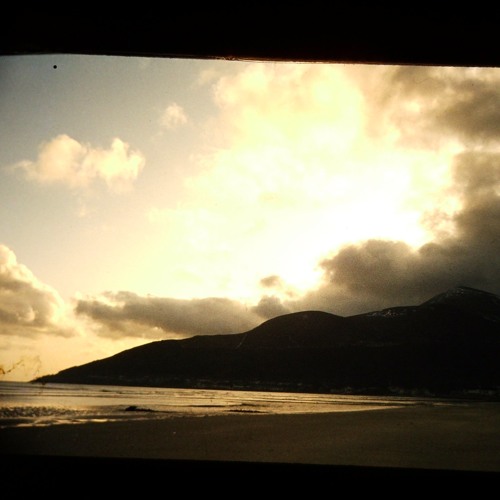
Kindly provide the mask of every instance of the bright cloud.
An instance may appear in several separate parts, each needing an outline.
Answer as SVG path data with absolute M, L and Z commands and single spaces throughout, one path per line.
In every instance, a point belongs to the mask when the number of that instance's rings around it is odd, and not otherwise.
M 178 126 L 186 124 L 188 120 L 187 116 L 183 108 L 179 105 L 175 103 L 171 103 L 165 110 L 162 115 L 160 119 L 160 124 L 168 129 L 172 129 Z
M 223 120 L 233 129 L 230 139 L 233 147 L 254 146 L 256 142 L 277 147 L 291 148 L 296 152 L 314 152 L 319 155 L 325 150 L 338 153 L 347 150 L 356 138 L 362 119 L 361 113 L 362 99 L 358 91 L 351 85 L 340 67 L 323 65 L 305 65 L 259 63 L 247 65 L 244 70 L 235 75 L 221 77 L 214 87 L 214 97 L 223 114 Z
M 117 138 L 113 139 L 110 149 L 93 148 L 89 145 L 81 143 L 67 135 L 62 134 L 40 145 L 37 161 L 24 160 L 13 166 L 24 171 L 28 179 L 45 184 L 53 184 L 58 183 L 66 185 L 72 188 L 83 188 L 88 186 L 97 179 L 102 179 L 111 190 L 119 192 L 128 190 L 145 165 L 145 160 L 141 153 L 130 150 L 129 145 Z
M 49 286 L 39 281 L 27 267 L 17 262 L 14 252 L 4 245 L 0 245 L 0 335 L 28 337 L 46 334 L 60 336 L 70 336 L 75 334 L 67 324 L 66 319 L 66 307 L 64 302 L 57 292 Z

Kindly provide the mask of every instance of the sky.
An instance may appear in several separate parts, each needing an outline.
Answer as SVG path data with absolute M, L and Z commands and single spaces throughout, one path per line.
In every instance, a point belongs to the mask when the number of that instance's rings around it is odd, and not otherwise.
M 161 58 L 48 54 L 0 57 L 0 380 L 24 381 L 116 354 L 126 349 L 157 340 L 244 332 L 278 315 L 305 310 L 321 310 L 345 317 L 399 305 L 416 305 L 454 286 L 468 286 L 500 294 L 500 69 Z

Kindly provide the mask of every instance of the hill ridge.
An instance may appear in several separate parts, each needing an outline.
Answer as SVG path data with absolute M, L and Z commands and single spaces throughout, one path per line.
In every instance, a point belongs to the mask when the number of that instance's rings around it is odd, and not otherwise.
M 220 335 L 196 336 L 186 339 L 157 341 L 124 351 L 108 358 L 69 368 L 52 375 L 40 377 L 32 382 L 48 382 L 114 385 L 135 385 L 168 387 L 298 391 L 303 392 L 346 392 L 392 394 L 411 393 L 448 395 L 459 394 L 484 394 L 500 396 L 500 296 L 467 287 L 456 287 L 437 295 L 417 306 L 401 306 L 345 317 L 322 311 L 312 310 L 294 312 L 272 318 L 246 332 Z

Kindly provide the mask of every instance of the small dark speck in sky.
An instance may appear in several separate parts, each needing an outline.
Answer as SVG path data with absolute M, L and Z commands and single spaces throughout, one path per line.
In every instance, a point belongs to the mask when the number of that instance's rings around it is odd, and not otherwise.
M 53 69 L 57 69 L 57 65 L 55 65 L 54 64 Z

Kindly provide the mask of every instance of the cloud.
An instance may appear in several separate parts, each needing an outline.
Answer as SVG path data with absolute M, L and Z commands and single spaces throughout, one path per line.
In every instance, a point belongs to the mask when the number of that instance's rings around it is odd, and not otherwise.
M 415 155 L 420 151 L 436 151 L 434 165 L 429 163 L 430 156 L 414 156 L 416 166 L 408 171 L 411 181 L 419 180 L 418 189 L 425 194 L 426 204 L 415 202 L 423 197 L 413 190 L 409 203 L 420 213 L 420 223 L 429 236 L 425 242 L 416 245 L 394 236 L 355 238 L 330 252 L 320 263 L 322 282 L 298 299 L 281 301 L 284 307 L 291 310 L 318 309 L 345 315 L 360 313 L 384 307 L 419 303 L 450 287 L 466 285 L 500 293 L 500 113 L 497 104 L 500 100 L 500 73 L 492 69 L 425 67 L 378 67 L 346 66 L 346 73 L 358 82 L 365 98 L 366 129 L 370 136 L 390 147 L 395 158 L 404 146 Z M 373 199 L 369 203 L 359 207 L 359 216 L 370 221 Z M 392 226 L 389 218 L 377 218 L 379 225 Z M 374 186 L 364 178 L 363 186 Z M 346 212 L 346 221 L 351 221 L 351 214 Z M 404 165 L 400 164 L 399 171 L 404 173 Z
M 114 293 L 108 292 L 96 298 L 79 299 L 76 308 L 77 314 L 84 315 L 102 326 L 97 333 L 101 336 L 119 338 L 126 336 L 133 337 L 187 337 L 195 335 L 203 335 L 237 333 L 245 331 L 258 325 L 263 320 L 258 314 L 239 302 L 224 298 L 180 299 L 142 296 L 129 292 L 120 292 Z
M 309 65 L 258 63 L 248 65 L 239 73 L 221 77 L 214 86 L 214 99 L 220 110 L 224 115 L 224 120 L 231 128 L 231 136 L 232 146 L 242 147 L 259 143 L 272 145 L 278 149 L 282 146 L 289 148 L 293 145 L 294 154 L 304 154 L 314 150 L 320 155 L 322 151 L 337 152 L 348 149 L 359 132 L 362 121 L 360 114 L 362 102 L 360 93 L 351 85 L 341 66 L 329 65 Z
M 275 296 L 265 296 L 260 299 L 257 305 L 252 308 L 252 311 L 257 314 L 264 320 L 270 319 L 284 314 L 290 313 L 292 311 L 284 304 L 283 304 L 279 298 Z
M 176 232 L 175 250 L 183 257 L 176 262 L 188 262 L 189 272 L 196 266 L 196 275 L 203 273 L 202 279 L 214 285 L 213 295 L 218 296 L 220 288 L 242 298 L 255 284 L 255 276 L 278 273 L 292 286 L 304 289 L 314 278 L 312 268 L 324 244 L 328 249 L 337 234 L 335 230 L 327 232 L 321 230 L 324 219 L 330 219 L 337 206 L 349 203 L 352 212 L 353 196 L 366 197 L 363 193 L 359 194 L 351 178 L 352 166 L 343 161 L 357 140 L 363 121 L 360 94 L 346 77 L 340 66 L 254 63 L 237 65 L 238 71 L 227 73 L 212 81 L 213 98 L 219 112 L 206 124 L 203 137 L 206 147 L 193 156 L 195 167 L 184 180 L 183 199 L 174 207 L 154 207 L 149 214 L 151 221 L 166 228 L 169 234 Z M 284 257 L 284 247 L 296 249 Z M 302 234 L 298 236 L 297 227 L 301 227 Z
M 351 73 L 359 75 L 358 81 L 369 95 L 372 106 L 370 121 L 372 132 L 379 134 L 391 127 L 398 136 L 400 144 L 413 147 L 437 147 L 447 141 L 458 141 L 467 147 L 495 144 L 498 140 L 500 129 L 500 74 L 496 68 L 429 67 L 421 66 L 389 66 L 372 70 L 377 73 L 378 78 L 366 78 L 367 67 L 355 67 Z
M 418 304 L 449 288 L 461 285 L 469 286 L 500 294 L 500 152 L 468 152 L 456 156 L 452 165 L 453 191 L 460 201 L 460 208 L 451 214 L 437 211 L 430 216 L 434 225 L 439 226 L 444 219 L 449 231 L 438 232 L 434 240 L 415 249 L 404 242 L 395 240 L 370 239 L 353 244 L 347 244 L 330 256 L 322 260 L 323 280 L 321 285 L 298 300 L 285 302 L 284 306 L 293 310 L 315 308 L 346 315 L 397 305 Z
M 267 288 L 281 288 L 284 286 L 283 281 L 281 277 L 277 275 L 272 275 L 262 278 L 259 282 L 259 283 L 262 287 Z
M 28 179 L 44 184 L 62 184 L 75 189 L 88 187 L 91 183 L 99 179 L 105 182 L 109 189 L 116 192 L 127 191 L 144 167 L 146 161 L 140 152 L 129 150 L 129 145 L 117 138 L 113 139 L 110 149 L 94 148 L 87 144 L 83 144 L 64 134 L 58 136 L 51 140 L 40 145 L 36 161 L 25 160 L 15 164 L 14 168 L 23 170 Z
M 185 124 L 189 121 L 183 108 L 179 105 L 175 103 L 171 103 L 165 110 L 162 115 L 160 119 L 160 124 L 164 127 L 168 129 L 172 129 Z
M 218 230 L 235 219 L 232 244 L 239 238 L 251 250 L 237 268 L 270 262 L 272 252 L 280 254 L 259 284 L 267 293 L 250 310 L 262 319 L 294 310 L 318 309 L 348 315 L 386 307 L 419 303 L 450 287 L 465 285 L 500 293 L 500 112 L 496 103 L 500 101 L 500 77 L 498 71 L 486 69 L 427 67 L 343 67 L 344 73 L 338 68 L 264 64 L 247 66 L 243 72 L 220 78 L 215 86 L 215 97 L 226 127 L 221 142 L 228 142 L 211 157 L 206 157 L 202 174 L 190 180 L 189 189 L 203 195 L 204 223 L 191 225 L 204 231 L 203 248 L 208 248 Z M 277 267 L 295 255 L 311 255 L 306 245 L 310 240 L 335 249 L 321 260 L 322 281 L 299 298 L 284 294 L 290 276 Z M 396 225 L 390 215 L 402 208 L 411 208 L 427 230 L 425 242 L 416 244 L 398 237 L 411 219 L 401 219 L 392 235 L 370 236 L 351 230 L 358 222 L 362 230 L 380 234 Z M 348 78 L 358 79 L 363 93 L 353 91 Z M 335 233 L 353 242 L 336 247 Z M 362 145 L 355 164 L 343 152 L 353 152 Z M 266 244 L 251 245 L 257 233 Z M 361 139 L 361 128 L 371 134 L 369 139 Z M 350 102 L 349 111 L 340 111 L 344 102 Z M 330 237 L 321 240 L 313 230 Z M 393 204 L 386 204 L 388 198 L 396 200 Z M 223 256 L 230 260 L 230 251 Z
M 238 301 L 216 298 L 186 300 L 167 298 L 142 297 L 129 293 L 108 294 L 99 299 L 80 300 L 76 311 L 103 325 L 101 335 L 111 336 L 158 335 L 159 330 L 164 334 L 186 336 L 202 334 L 235 333 L 246 331 L 267 319 L 294 311 L 316 309 L 343 315 L 350 315 L 397 305 L 418 304 L 449 288 L 464 285 L 500 293 L 500 152 L 473 150 L 456 154 L 450 166 L 451 182 L 447 192 L 456 200 L 453 211 L 434 210 L 423 219 L 434 231 L 434 239 L 417 247 L 396 239 L 369 239 L 343 246 L 321 261 L 322 280 L 320 284 L 300 297 L 287 292 L 290 288 L 278 274 L 267 275 L 259 281 L 261 288 L 279 295 L 263 295 L 255 306 L 247 307 Z
M 65 324 L 66 305 L 57 292 L 49 286 L 39 281 L 27 267 L 17 262 L 14 252 L 4 245 L 0 245 L 0 336 L 14 336 L 31 337 L 46 334 L 69 337 L 75 333 Z

